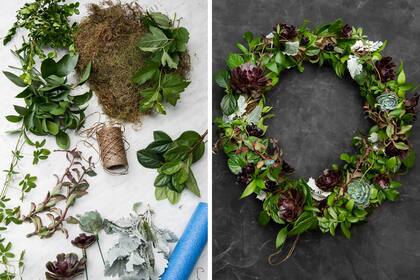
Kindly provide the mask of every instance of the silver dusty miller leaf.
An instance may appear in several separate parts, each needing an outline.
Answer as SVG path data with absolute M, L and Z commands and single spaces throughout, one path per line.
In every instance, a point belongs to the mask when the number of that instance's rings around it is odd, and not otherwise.
M 122 218 L 114 222 L 108 220 L 104 220 L 105 230 L 108 234 L 119 234 L 118 242 L 108 251 L 105 270 L 105 275 L 117 277 L 122 280 L 157 280 L 163 273 L 167 265 L 170 252 L 170 248 L 169 243 L 173 243 L 177 241 L 177 237 L 170 230 L 157 228 L 152 221 L 152 212 L 149 208 L 142 214 L 140 210 L 140 204 L 136 204 L 134 209 L 135 213 L 126 218 Z

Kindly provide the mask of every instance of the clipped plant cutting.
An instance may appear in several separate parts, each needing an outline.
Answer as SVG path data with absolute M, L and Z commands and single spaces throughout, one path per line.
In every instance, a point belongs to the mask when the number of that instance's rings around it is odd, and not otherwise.
M 42 136 L 49 135 L 55 136 L 58 147 L 66 149 L 70 146 L 69 136 L 67 135 L 66 130 L 71 129 L 77 130 L 83 125 L 85 118 L 84 110 L 93 93 L 89 91 L 81 95 L 71 95 L 72 90 L 84 84 L 89 77 L 91 68 L 89 63 L 78 83 L 69 85 L 67 76 L 73 72 L 78 60 L 78 55 L 65 54 L 58 62 L 51 58 L 44 59 L 38 72 L 34 67 L 31 71 L 32 77 L 32 81 L 31 85 L 27 85 L 20 77 L 10 72 L 3 72 L 9 80 L 19 87 L 24 89 L 15 97 L 24 100 L 26 106 L 13 105 L 17 114 L 6 116 L 7 120 L 14 123 L 21 123 L 21 128 L 15 132 L 23 134 L 27 142 L 34 143 L 29 138 L 27 132 Z
M 133 122 L 138 122 L 142 114 L 154 111 L 164 112 L 163 102 L 175 105 L 179 99 L 179 95 L 189 83 L 186 78 L 190 69 L 189 56 L 186 47 L 189 37 L 188 30 L 179 26 L 179 20 L 171 20 L 163 14 L 144 12 L 139 5 L 134 2 L 129 4 L 114 4 L 109 1 L 102 5 L 89 5 L 89 16 L 80 23 L 76 36 L 76 45 L 81 57 L 77 72 L 81 73 L 90 61 L 95 61 L 89 85 L 98 97 L 104 111 L 110 117 L 124 121 Z
M 178 138 L 174 140 L 163 131 L 154 131 L 154 141 L 145 148 L 137 152 L 137 157 L 140 164 L 146 168 L 157 169 L 158 175 L 154 181 L 155 191 L 155 196 L 157 200 L 168 199 L 172 204 L 176 204 L 180 199 L 182 191 L 186 188 L 200 198 L 200 191 L 193 172 L 191 168 L 192 164 L 198 161 L 203 155 L 205 151 L 205 139 L 207 135 L 207 131 L 201 135 L 194 131 L 184 131 Z
M 133 208 L 133 212 L 129 217 L 120 219 L 114 222 L 105 219 L 105 232 L 109 234 L 118 234 L 118 242 L 108 251 L 106 259 L 105 275 L 117 277 L 120 279 L 146 279 L 157 280 L 163 273 L 167 265 L 170 253 L 169 243 L 173 243 L 177 241 L 177 237 L 170 230 L 157 227 L 152 220 L 153 212 L 148 206 L 145 211 L 141 211 L 141 203 L 136 203 Z
M 48 192 L 44 200 L 37 204 L 32 202 L 29 213 L 21 218 L 22 220 L 33 224 L 35 228 L 32 233 L 27 234 L 27 238 L 36 235 L 42 238 L 46 238 L 51 237 L 57 231 L 63 232 L 67 239 L 68 232 L 64 225 L 65 222 L 72 224 L 78 222 L 75 218 L 68 215 L 69 208 L 73 206 L 76 200 L 86 195 L 89 184 L 85 177 L 91 177 L 96 175 L 94 169 L 95 167 L 92 158 L 84 159 L 80 151 L 74 149 L 69 151 L 65 151 L 66 157 L 69 164 L 65 171 L 59 178 L 56 174 L 57 182 L 53 189 Z M 43 214 L 50 220 L 48 225 L 45 221 L 41 216 Z M 59 208 L 60 203 L 64 206 Z

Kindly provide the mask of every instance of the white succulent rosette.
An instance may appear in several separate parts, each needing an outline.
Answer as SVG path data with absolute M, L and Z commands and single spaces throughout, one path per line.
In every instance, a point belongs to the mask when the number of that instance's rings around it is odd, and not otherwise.
M 332 192 L 328 192 L 324 191 L 317 186 L 314 178 L 310 177 L 307 183 L 308 187 L 309 186 L 311 193 L 312 198 L 318 201 L 321 201 L 327 198 L 331 193 Z

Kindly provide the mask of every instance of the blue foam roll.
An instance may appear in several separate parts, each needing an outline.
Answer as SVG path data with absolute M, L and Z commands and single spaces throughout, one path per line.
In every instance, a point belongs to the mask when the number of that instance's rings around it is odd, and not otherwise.
M 208 236 L 208 207 L 207 203 L 203 203 L 199 203 L 190 219 L 188 224 L 181 237 L 177 243 L 173 252 L 169 259 L 168 266 L 161 278 L 161 280 L 187 280 L 189 277 L 207 242 Z

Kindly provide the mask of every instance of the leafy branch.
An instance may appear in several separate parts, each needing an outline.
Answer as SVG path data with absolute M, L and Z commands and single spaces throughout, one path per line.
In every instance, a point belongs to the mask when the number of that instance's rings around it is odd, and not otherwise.
M 186 46 L 189 39 L 189 34 L 188 30 L 182 27 L 175 26 L 175 21 L 170 20 L 167 16 L 160 13 L 147 13 L 142 19 L 143 23 L 149 28 L 149 32 L 144 35 L 140 40 L 138 44 L 141 51 L 152 54 L 150 61 L 139 70 L 132 78 L 133 83 L 140 85 L 146 84 L 148 87 L 140 92 L 142 98 L 140 102 L 140 111 L 146 112 L 154 110 L 162 114 L 166 113 L 165 109 L 162 103 L 167 102 L 174 107 L 180 98 L 180 94 L 190 84 L 180 73 L 178 69 L 182 54 L 187 50 Z
M 201 135 L 194 131 L 186 131 L 179 136 L 176 140 L 172 140 L 170 136 L 161 131 L 154 131 L 154 141 L 145 148 L 137 152 L 137 157 L 140 164 L 147 168 L 158 169 L 158 175 L 154 181 L 155 189 L 155 197 L 159 200 L 168 199 L 172 204 L 176 204 L 180 199 L 182 191 L 186 188 L 199 197 L 200 193 L 197 182 L 191 168 L 192 164 L 199 160 L 203 156 L 205 149 L 205 139 L 207 135 L 207 131 Z

